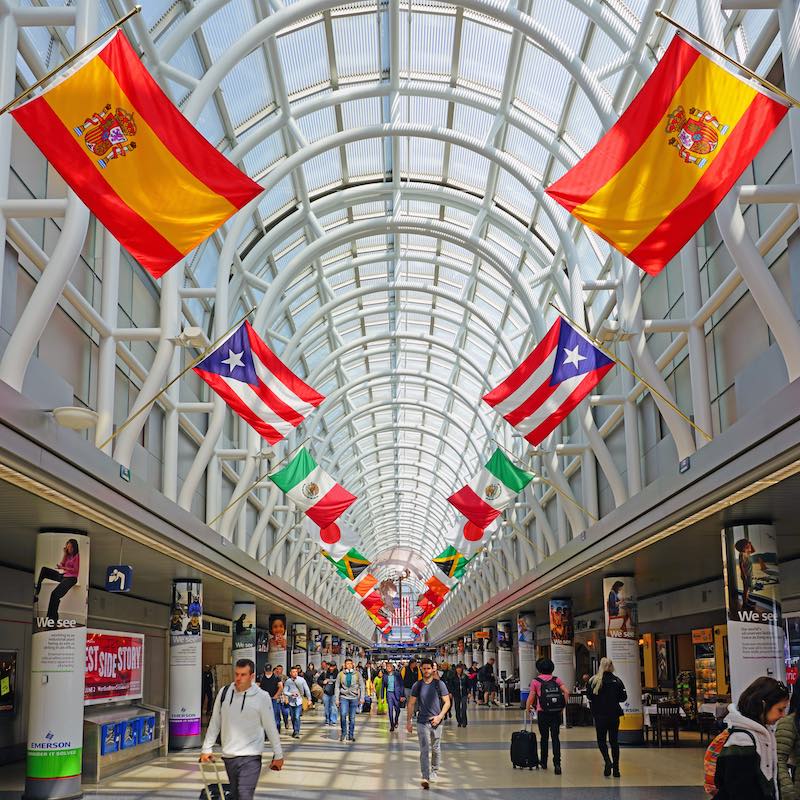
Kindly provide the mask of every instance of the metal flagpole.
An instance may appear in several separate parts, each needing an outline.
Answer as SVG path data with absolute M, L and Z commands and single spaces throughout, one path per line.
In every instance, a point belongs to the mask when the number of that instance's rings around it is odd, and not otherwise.
M 558 493 L 562 497 L 574 505 L 595 522 L 599 520 L 595 516 L 551 481 L 543 475 L 537 473 L 528 466 L 519 458 L 506 448 L 501 445 L 497 440 L 493 440 L 497 446 L 508 454 L 528 471 L 532 472 L 534 475 L 546 483 Z
M 800 107 L 800 102 L 774 84 L 759 75 L 748 67 L 729 56 L 723 51 L 717 48 L 701 37 L 687 28 L 677 21 L 660 10 L 656 10 L 655 15 L 664 20 L 686 35 L 740 70 L 772 92 L 776 94 L 795 107 Z
M 668 398 L 656 389 L 631 367 L 620 359 L 574 320 L 564 312 L 551 300 L 548 304 L 570 323 L 573 327 L 579 331 L 596 347 L 646 386 L 650 392 L 660 398 L 685 421 L 709 441 L 713 437 L 701 428 Z
M 210 527 L 227 512 L 231 508 L 255 488 L 266 478 L 275 472 L 276 468 L 289 458 L 306 444 L 311 439 L 308 436 L 301 444 L 287 455 L 282 458 L 276 465 L 270 467 L 268 471 L 260 475 L 250 486 L 234 499 L 214 518 L 206 524 Z
M 137 5 L 124 15 L 103 32 L 77 51 L 71 55 L 55 68 L 51 70 L 41 78 L 1 108 L 0 109 L 0 115 L 4 114 L 19 101 L 30 94 L 89 50 L 110 33 L 121 26 L 130 19 L 142 10 L 142 5 Z
M 126 419 L 115 432 L 99 445 L 98 449 L 102 450 L 108 444 L 112 441 L 135 419 L 146 410 L 187 372 L 199 363 L 255 311 L 255 306 L 216 340 L 198 356 L 194 359 L 159 391 L 158 393 L 145 403 L 133 414 Z

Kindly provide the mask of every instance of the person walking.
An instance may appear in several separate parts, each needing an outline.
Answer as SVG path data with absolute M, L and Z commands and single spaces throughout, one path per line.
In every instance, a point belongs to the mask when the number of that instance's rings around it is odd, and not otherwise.
M 481 684 L 483 688 L 483 705 L 488 706 L 491 704 L 499 705 L 496 699 L 497 687 L 496 678 L 494 668 L 495 659 L 491 656 L 478 672 L 478 680 Z
M 338 673 L 335 663 L 331 661 L 327 665 L 327 667 L 321 678 L 321 683 L 323 690 L 323 704 L 325 716 L 325 725 L 331 726 L 336 724 L 337 718 L 337 708 L 335 702 L 335 685 Z
M 417 681 L 412 688 L 411 695 L 407 705 L 406 724 L 407 732 L 411 733 L 413 729 L 412 721 L 415 712 L 418 712 L 417 725 L 417 732 L 420 749 L 421 787 L 428 791 L 431 781 L 436 781 L 438 777 L 437 773 L 441 763 L 441 752 L 442 722 L 450 706 L 451 698 L 443 681 L 434 678 L 433 662 L 426 657 L 421 663 L 422 679 Z
M 478 681 L 478 667 L 477 662 L 473 661 L 467 672 L 469 683 L 469 694 L 476 705 L 479 704 L 478 691 L 477 687 Z
M 451 693 L 458 727 L 467 727 L 467 715 L 468 701 L 470 690 L 470 680 L 466 672 L 464 663 L 457 663 L 452 681 Z
M 387 662 L 382 681 L 383 686 L 383 690 L 388 707 L 388 713 L 390 725 L 390 732 L 394 732 L 398 726 L 401 706 L 401 698 L 404 698 L 404 687 L 400 675 L 395 671 L 395 667 L 391 662 Z
M 714 800 L 775 800 L 779 797 L 777 744 L 774 727 L 786 714 L 789 703 L 789 692 L 786 685 L 770 677 L 758 677 L 741 694 L 736 704 L 731 704 L 725 721 L 730 733 L 716 761 L 715 784 L 718 790 Z
M 262 675 L 259 680 L 259 687 L 271 698 L 273 711 L 277 728 L 280 732 L 281 722 L 281 699 L 283 687 L 281 679 L 273 670 L 271 664 L 266 664 Z
M 284 696 L 282 690 L 278 697 L 279 705 L 279 710 L 283 723 L 284 730 L 288 730 L 289 726 L 289 711 L 288 706 L 284 701 Z M 283 665 L 277 665 L 274 669 L 282 686 L 286 678 Z M 281 727 L 280 722 L 278 722 L 278 728 L 280 732 Z
M 619 764 L 619 748 L 618 737 L 620 718 L 624 713 L 620 704 L 627 700 L 627 692 L 621 680 L 613 674 L 614 666 L 611 659 L 602 657 L 597 672 L 590 680 L 587 689 L 587 694 L 590 704 L 595 726 L 598 747 L 604 759 L 604 777 L 620 777 Z M 611 757 L 609 757 L 609 745 L 611 750 Z
M 210 715 L 213 709 L 214 699 L 214 678 L 213 671 L 210 665 L 205 665 L 202 678 L 205 712 Z
M 411 691 L 416 682 L 422 679 L 422 674 L 417 664 L 416 659 L 412 657 L 409 661 L 407 665 L 401 668 L 401 679 L 402 677 L 406 706 L 407 706 L 411 696 Z
M 780 800 L 800 800 L 800 692 L 796 687 L 791 698 L 788 715 L 779 721 L 776 728 L 776 737 L 778 772 L 778 780 Z
M 233 798 L 237 800 L 253 800 L 256 786 L 261 772 L 265 735 L 269 740 L 273 753 L 270 770 L 281 771 L 284 761 L 280 739 L 269 697 L 254 682 L 255 665 L 250 659 L 240 659 L 234 665 L 234 683 L 225 686 L 218 693 L 203 744 L 200 762 L 206 763 L 214 760 L 213 747 L 217 737 L 221 736 L 222 758 L 226 768 Z
M 310 688 L 304 677 L 299 674 L 299 668 L 296 666 L 290 669 L 290 677 L 284 682 L 283 689 L 283 695 L 285 699 L 285 705 L 289 708 L 289 712 L 292 724 L 292 738 L 299 738 L 304 696 L 310 703 L 312 699 Z
M 362 674 L 354 668 L 353 659 L 346 658 L 343 671 L 339 674 L 335 682 L 335 698 L 336 706 L 339 711 L 341 730 L 340 741 L 346 741 L 355 742 L 354 730 L 355 726 L 355 716 L 364 699 L 364 680 Z
M 562 774 L 561 766 L 560 727 L 563 713 L 569 698 L 569 690 L 558 677 L 553 675 L 554 667 L 553 661 L 545 657 L 536 661 L 537 677 L 532 680 L 526 705 L 526 712 L 530 715 L 535 703 L 535 708 L 540 736 L 540 767 L 547 770 L 548 750 L 548 739 L 552 740 L 554 774 L 558 775 Z

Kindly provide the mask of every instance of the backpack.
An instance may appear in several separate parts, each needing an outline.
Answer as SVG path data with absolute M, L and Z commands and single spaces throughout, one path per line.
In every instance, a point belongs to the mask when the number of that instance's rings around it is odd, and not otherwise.
M 706 750 L 703 761 L 704 771 L 704 789 L 705 793 L 712 797 L 716 796 L 719 790 L 715 783 L 717 761 L 719 756 L 728 740 L 731 733 L 738 732 L 747 734 L 751 739 L 755 747 L 755 739 L 749 731 L 738 728 L 730 728 L 723 731 L 714 738 L 709 745 Z
M 561 687 L 557 683 L 554 676 L 548 681 L 543 681 L 538 678 L 535 679 L 539 686 L 539 702 L 543 711 L 548 712 L 552 711 L 557 712 L 564 710 L 566 703 Z

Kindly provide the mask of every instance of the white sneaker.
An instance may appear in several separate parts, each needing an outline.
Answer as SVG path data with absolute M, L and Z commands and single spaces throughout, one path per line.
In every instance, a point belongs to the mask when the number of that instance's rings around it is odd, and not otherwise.
M 437 772 L 432 770 L 430 774 L 430 781 L 433 782 L 437 782 L 438 780 L 438 776 Z

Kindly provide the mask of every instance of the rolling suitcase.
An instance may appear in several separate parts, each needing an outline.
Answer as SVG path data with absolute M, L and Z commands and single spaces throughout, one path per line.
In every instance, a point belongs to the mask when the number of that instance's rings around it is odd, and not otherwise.
M 539 769 L 538 748 L 537 738 L 533 730 L 528 730 L 528 714 L 524 711 L 523 725 L 523 729 L 512 733 L 510 753 L 513 768 Z
M 211 780 L 208 780 L 206 770 L 209 765 L 200 761 L 200 771 L 204 786 L 200 793 L 199 800 L 230 800 L 233 796 L 230 785 L 222 782 L 222 775 L 217 761 L 210 762 L 214 774 Z

